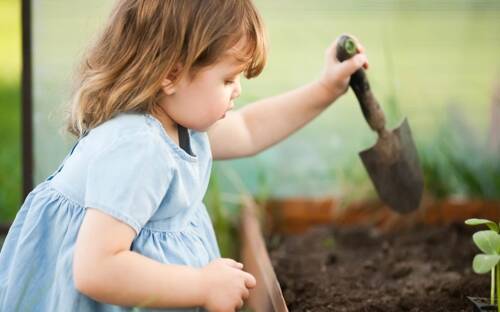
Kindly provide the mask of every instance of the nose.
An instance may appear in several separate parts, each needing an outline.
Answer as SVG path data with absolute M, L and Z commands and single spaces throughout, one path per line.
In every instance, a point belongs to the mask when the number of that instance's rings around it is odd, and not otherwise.
M 241 94 L 241 87 L 240 78 L 239 77 L 235 80 L 233 92 L 231 98 L 233 99 L 238 98 Z

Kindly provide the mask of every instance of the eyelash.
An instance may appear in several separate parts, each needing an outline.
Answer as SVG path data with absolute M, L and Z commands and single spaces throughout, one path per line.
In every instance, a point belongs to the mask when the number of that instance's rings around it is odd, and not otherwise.
M 225 81 L 226 86 L 227 85 L 232 84 L 236 81 L 231 80 L 229 81 Z

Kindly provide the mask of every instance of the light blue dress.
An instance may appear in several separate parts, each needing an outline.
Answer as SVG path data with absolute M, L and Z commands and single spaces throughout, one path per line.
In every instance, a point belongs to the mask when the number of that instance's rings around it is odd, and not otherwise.
M 155 311 L 150 309 L 123 307 L 97 302 L 75 290 L 72 272 L 73 254 L 77 235 L 87 207 L 95 208 L 131 226 L 138 233 L 131 246 L 131 250 L 163 263 L 182 264 L 200 268 L 220 255 L 210 218 L 202 201 L 207 188 L 212 160 L 207 134 L 189 130 L 192 155 L 183 150 L 169 138 L 160 122 L 150 114 L 122 113 L 92 130 L 78 141 L 54 174 L 37 186 L 27 197 L 17 215 L 0 252 L 0 312 L 21 311 L 51 312 L 60 311 Z M 198 306 L 191 309 L 165 309 L 156 311 L 205 311 Z

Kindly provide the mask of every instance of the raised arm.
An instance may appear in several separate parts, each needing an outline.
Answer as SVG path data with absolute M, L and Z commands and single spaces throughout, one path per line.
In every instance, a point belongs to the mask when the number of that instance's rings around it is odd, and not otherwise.
M 346 92 L 350 76 L 358 69 L 363 66 L 367 66 L 367 58 L 363 53 L 341 63 L 336 60 L 335 52 L 336 40 L 327 50 L 325 54 L 325 69 L 320 79 L 309 84 L 289 92 L 252 103 L 237 111 L 229 113 L 226 118 L 217 122 L 208 131 L 214 159 L 225 159 L 249 156 L 253 155 L 277 143 L 302 127 L 318 115 L 340 96 Z M 358 44 L 361 52 L 363 48 Z

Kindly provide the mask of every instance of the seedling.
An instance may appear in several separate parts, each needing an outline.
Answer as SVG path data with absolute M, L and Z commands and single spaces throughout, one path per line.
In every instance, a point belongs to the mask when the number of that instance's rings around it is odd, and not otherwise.
M 490 302 L 493 306 L 497 302 L 497 310 L 500 312 L 500 306 L 499 302 L 500 296 L 500 232 L 499 234 L 500 225 L 492 221 L 485 219 L 479 219 L 473 218 L 465 221 L 465 224 L 473 226 L 480 225 L 485 225 L 490 229 L 479 231 L 473 234 L 473 240 L 476 245 L 483 253 L 476 255 L 473 260 L 473 264 L 472 264 L 474 272 L 481 274 L 487 273 L 491 271 Z M 496 292 L 496 299 L 495 296 L 495 290 Z

